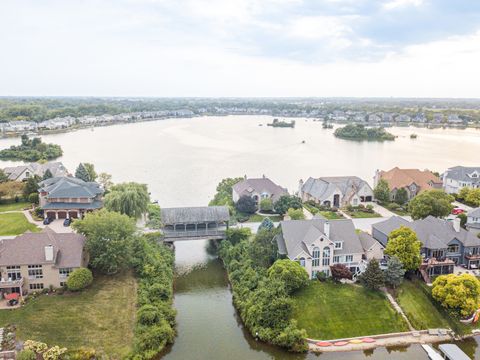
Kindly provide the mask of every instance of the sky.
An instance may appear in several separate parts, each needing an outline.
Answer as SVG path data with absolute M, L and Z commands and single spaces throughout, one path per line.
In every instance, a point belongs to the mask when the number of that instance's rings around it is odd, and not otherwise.
M 69 96 L 230 97 L 423 97 L 480 98 L 480 1 L 473 0 L 68 0 L 0 0 L 0 96 Z

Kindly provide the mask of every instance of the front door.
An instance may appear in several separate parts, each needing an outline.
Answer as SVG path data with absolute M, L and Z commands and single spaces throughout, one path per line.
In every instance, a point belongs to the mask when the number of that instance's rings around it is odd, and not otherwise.
M 333 200 L 333 206 L 337 208 L 340 207 L 340 195 L 336 194 L 335 193 Z

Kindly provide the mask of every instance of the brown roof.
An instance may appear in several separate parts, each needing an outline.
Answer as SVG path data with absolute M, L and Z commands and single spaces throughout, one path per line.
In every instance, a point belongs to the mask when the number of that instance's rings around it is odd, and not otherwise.
M 420 191 L 431 189 L 433 187 L 429 184 L 436 185 L 440 185 L 442 184 L 441 180 L 430 171 L 425 169 L 424 171 L 417 169 L 401 169 L 396 167 L 386 172 L 381 170 L 380 174 L 380 178 L 385 180 L 388 182 L 390 189 L 397 189 L 410 186 L 413 183 L 420 187 Z
M 57 233 L 47 227 L 42 232 L 38 233 L 27 232 L 13 239 L 0 241 L 0 266 L 22 265 L 51 264 L 57 267 L 78 267 L 82 266 L 83 250 L 86 238 L 82 235 L 73 233 Z M 47 261 L 45 257 L 45 247 L 50 245 L 53 246 L 54 254 L 54 261 Z

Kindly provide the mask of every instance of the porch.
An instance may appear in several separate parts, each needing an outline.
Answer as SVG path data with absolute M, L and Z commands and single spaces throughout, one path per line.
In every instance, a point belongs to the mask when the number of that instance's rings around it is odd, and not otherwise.
M 14 280 L 10 279 L 8 280 L 0 279 L 0 309 L 11 309 L 19 307 L 24 294 L 23 293 L 24 278 Z M 12 299 L 17 299 L 18 303 L 15 305 L 9 305 L 9 301 Z M 16 296 L 11 296 L 16 294 Z

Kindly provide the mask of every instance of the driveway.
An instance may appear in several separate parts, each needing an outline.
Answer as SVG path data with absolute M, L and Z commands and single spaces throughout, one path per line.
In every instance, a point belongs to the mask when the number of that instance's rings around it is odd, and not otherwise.
M 52 230 L 58 233 L 70 233 L 74 232 L 71 226 L 67 227 L 63 226 L 63 219 L 57 219 L 52 222 L 48 225 Z M 37 221 L 33 219 L 29 211 L 25 210 L 27 211 L 23 211 L 24 214 L 28 221 L 42 229 L 46 227 L 41 221 Z
M 454 206 L 464 210 L 464 211 L 468 212 L 472 210 L 473 210 L 473 208 L 467 205 L 460 203 L 456 201 L 452 203 Z

